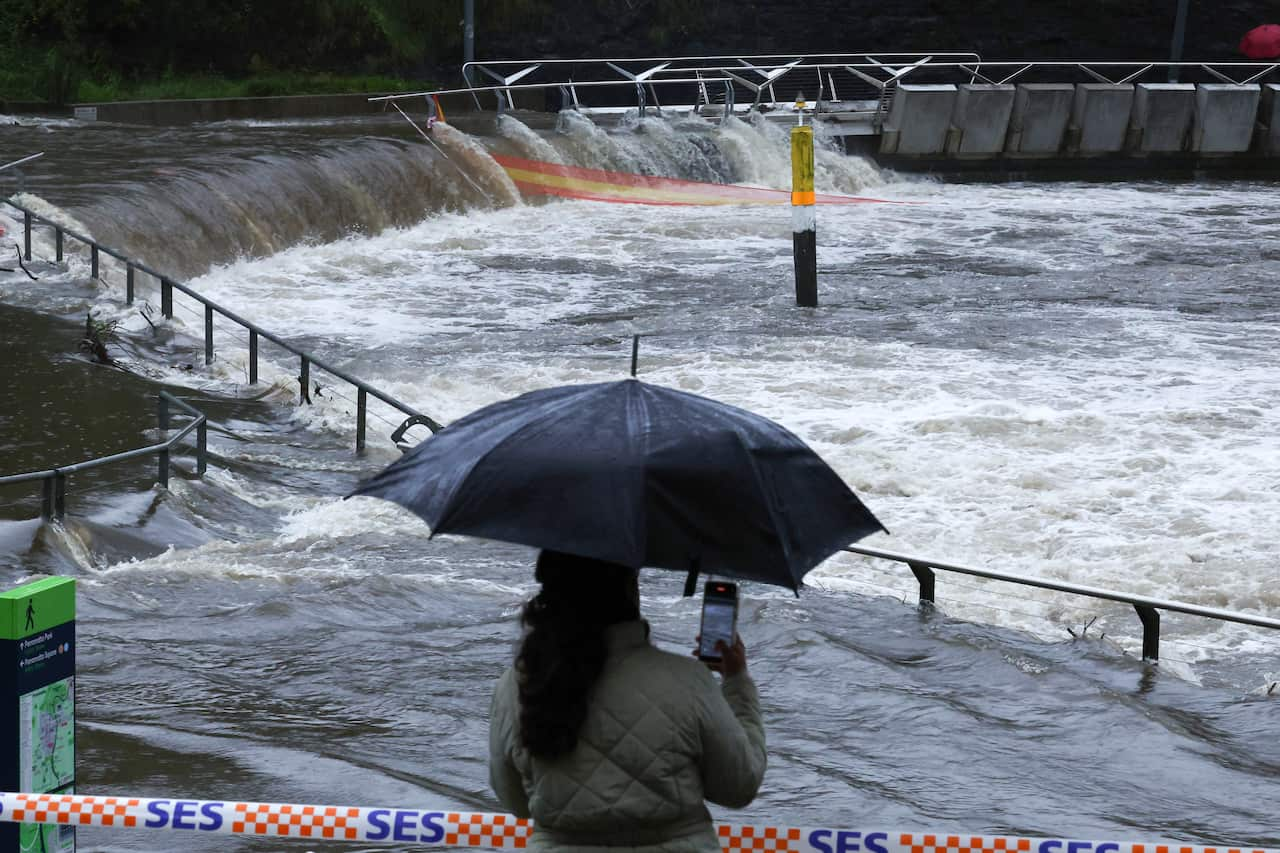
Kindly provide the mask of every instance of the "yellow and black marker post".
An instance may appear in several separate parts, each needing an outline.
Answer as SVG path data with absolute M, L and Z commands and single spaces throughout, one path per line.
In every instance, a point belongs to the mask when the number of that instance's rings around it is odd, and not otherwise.
M 805 307 L 817 307 L 816 236 L 813 129 L 803 124 L 804 97 L 800 95 L 797 100 L 798 125 L 791 130 L 793 244 L 796 304 Z

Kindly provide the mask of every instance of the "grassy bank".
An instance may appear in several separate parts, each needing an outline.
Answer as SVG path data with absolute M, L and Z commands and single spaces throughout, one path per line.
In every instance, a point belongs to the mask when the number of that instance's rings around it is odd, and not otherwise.
M 111 76 L 95 79 L 88 76 L 66 87 L 68 102 L 92 102 L 179 99 L 197 99 L 417 91 L 432 88 L 433 81 L 378 75 L 351 76 L 326 73 L 273 72 L 252 75 L 241 79 L 233 79 L 215 75 L 166 75 L 150 80 L 127 80 Z M 24 68 L 10 64 L 0 64 L 0 101 L 50 102 L 49 70 Z

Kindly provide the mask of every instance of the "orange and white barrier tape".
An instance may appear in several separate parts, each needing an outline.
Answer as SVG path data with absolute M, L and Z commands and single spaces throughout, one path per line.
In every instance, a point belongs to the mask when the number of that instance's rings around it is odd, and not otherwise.
M 533 830 L 532 822 L 504 814 L 409 809 L 74 795 L 0 793 L 0 821 L 99 827 L 193 831 L 205 833 L 370 842 L 408 843 L 426 846 L 507 849 L 524 849 Z M 953 853 L 1276 853 L 1280 851 L 1246 846 L 1195 846 L 1169 842 L 1124 842 L 820 828 L 793 828 L 719 823 L 716 828 L 724 853 Z

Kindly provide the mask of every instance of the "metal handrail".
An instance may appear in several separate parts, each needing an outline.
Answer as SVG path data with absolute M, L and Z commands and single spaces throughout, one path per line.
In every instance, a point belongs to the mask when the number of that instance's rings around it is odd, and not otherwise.
M 1198 70 L 1221 82 L 1246 86 L 1280 73 L 1280 61 L 1185 62 L 1099 61 L 1060 60 L 1044 61 L 986 61 L 972 53 L 899 54 L 849 54 L 683 57 L 477 61 L 464 64 L 464 79 L 470 84 L 475 72 L 481 72 L 498 81 L 496 85 L 476 86 L 385 96 L 370 100 L 395 101 L 401 99 L 450 94 L 471 94 L 479 107 L 478 93 L 488 92 L 506 93 L 508 106 L 513 91 L 559 88 L 568 91 L 590 87 L 632 86 L 637 89 L 639 105 L 644 108 L 644 88 L 666 83 L 695 84 L 718 81 L 731 89 L 735 84 L 755 91 L 752 108 L 758 105 L 766 90 L 773 99 L 773 89 L 782 79 L 816 71 L 820 96 L 824 76 L 837 71 L 880 91 L 877 115 L 885 109 L 886 94 L 913 74 L 917 78 L 923 73 L 960 83 L 1007 84 L 1036 72 L 1059 69 L 1081 74 L 1099 82 L 1129 84 L 1151 71 L 1163 71 L 1174 80 L 1183 69 Z M 564 67 L 596 69 L 612 76 L 604 80 L 557 79 L 520 83 L 539 70 L 553 71 Z M 816 102 L 814 113 L 839 112 L 844 108 L 839 97 L 830 97 L 827 104 Z M 636 73 L 628 70 L 617 63 L 647 63 L 648 67 Z M 743 79 L 743 73 L 760 74 L 760 81 Z M 506 76 L 499 71 L 519 69 Z M 571 102 L 580 107 L 575 94 Z
M 1208 71 L 1215 69 L 1264 69 L 1264 74 L 1280 68 L 1280 60 L 1231 61 L 1199 61 L 1055 60 L 1034 61 L 1016 60 L 982 60 L 975 54 L 860 54 L 873 61 L 859 62 L 842 61 L 802 63 L 790 66 L 797 70 L 857 68 L 886 71 L 892 64 L 874 60 L 875 56 L 892 57 L 920 57 L 914 64 L 932 71 L 958 71 L 970 76 L 975 68 L 1017 68 L 1031 70 L 1050 68 L 1092 69 L 1107 68 L 1148 69 L 1196 69 Z M 783 68 L 791 63 L 780 63 L 776 65 L 763 64 L 758 66 L 734 65 L 716 65 L 680 68 L 666 68 L 656 73 L 669 73 L 695 71 L 742 71 L 757 68 L 761 70 Z M 478 62 L 469 64 L 491 66 L 508 63 L 538 66 L 571 65 L 583 65 L 584 60 L 530 60 L 528 61 Z M 662 62 L 660 58 L 611 61 Z M 965 59 L 938 58 L 958 56 L 970 57 Z M 543 82 L 544 86 L 555 85 L 555 82 Z M 725 57 L 702 57 L 706 59 L 719 59 Z M 1249 82 L 1230 78 L 1231 82 Z M 410 95 L 393 95 L 392 97 L 407 97 Z
M 844 548 L 845 552 L 907 564 L 919 583 L 921 604 L 927 606 L 935 603 L 935 570 L 951 572 L 1087 597 L 1130 604 L 1135 608 L 1143 625 L 1143 659 L 1155 661 L 1159 659 L 1159 611 L 1166 611 L 1182 613 L 1227 622 L 1280 630 L 1280 619 L 1245 614 L 1187 603 L 1122 592 L 1038 577 L 1021 575 L 962 565 L 863 546 L 852 545 Z
M 44 156 L 44 152 L 40 152 L 26 156 L 14 161 L 0 165 L 0 172 L 11 168 L 16 167 Z
M 853 57 L 877 57 L 898 59 L 931 56 L 962 57 L 963 61 L 980 60 L 980 55 L 972 51 L 920 52 L 845 51 L 836 53 L 807 54 L 803 53 L 784 53 L 745 55 L 730 54 L 692 55 L 669 57 L 597 57 L 573 59 L 530 59 L 479 60 L 468 62 L 463 65 L 464 78 L 473 68 L 486 67 L 528 66 L 532 64 L 549 66 L 562 65 L 607 65 L 611 63 L 677 63 L 721 60 L 746 61 L 763 67 L 769 64 L 760 60 L 779 60 L 775 67 L 779 67 L 796 58 L 821 59 L 836 59 L 842 63 Z
M 32 230 L 34 223 L 41 223 L 54 228 L 56 260 L 62 262 L 64 234 L 90 247 L 92 278 L 100 280 L 99 254 L 105 254 L 126 264 L 126 305 L 132 305 L 134 301 L 135 270 L 145 273 L 159 280 L 161 291 L 161 313 L 166 318 L 173 318 L 173 288 L 178 290 L 205 306 L 205 364 L 211 364 L 214 358 L 213 337 L 213 317 L 215 312 L 249 331 L 249 384 L 256 384 L 258 380 L 258 337 L 264 338 L 301 359 L 301 402 L 310 403 L 310 366 L 315 366 L 355 387 L 358 391 L 357 412 L 356 451 L 363 451 L 366 443 L 367 397 L 371 396 L 400 411 L 408 420 L 425 425 L 433 434 L 442 428 L 440 423 L 386 393 L 315 356 L 181 283 L 141 262 L 130 258 L 121 252 L 102 245 L 93 239 L 46 218 L 12 199 L 4 199 L 5 203 L 23 213 L 24 239 L 23 253 L 26 260 L 32 260 Z
M 65 518 L 66 479 L 68 475 L 150 455 L 158 455 L 157 482 L 167 488 L 170 474 L 170 454 L 173 448 L 194 431 L 197 435 L 196 442 L 197 476 L 203 476 L 207 469 L 207 418 L 205 414 L 173 395 L 163 390 L 158 393 L 158 428 L 163 433 L 169 429 L 169 406 L 173 405 L 193 416 L 193 420 L 164 441 L 154 444 L 47 470 L 0 476 L 0 486 L 35 481 L 44 481 L 41 511 L 42 520 Z
M 567 81 L 559 83 L 497 84 L 486 86 L 462 87 L 421 92 L 377 96 L 368 98 L 369 103 L 456 94 L 466 94 L 505 91 L 540 90 L 563 85 L 571 85 L 575 87 L 605 87 L 636 86 L 635 80 L 607 80 L 605 81 Z M 644 82 L 645 86 L 651 83 L 687 84 L 717 82 L 731 82 L 729 77 L 700 77 L 702 78 L 661 79 Z
M 463 93 L 469 94 L 480 109 L 479 93 L 492 92 L 505 94 L 508 107 L 512 108 L 511 91 L 559 88 L 572 94 L 572 103 L 577 106 L 576 88 L 635 86 L 641 114 L 645 108 L 644 88 L 662 84 L 696 85 L 701 93 L 709 81 L 726 85 L 726 105 L 737 102 L 733 94 L 734 83 L 755 93 L 749 108 L 758 106 L 767 91 L 770 102 L 776 101 L 774 87 L 798 71 L 815 71 L 819 103 L 825 84 L 823 74 L 830 80 L 832 71 L 847 73 L 881 88 L 884 82 L 854 69 L 863 68 L 890 74 L 892 80 L 906 72 L 893 66 L 905 64 L 907 69 L 940 59 L 947 65 L 981 63 L 981 57 L 974 52 L 912 53 L 842 53 L 818 54 L 723 55 L 666 57 L 475 61 L 464 63 L 462 76 L 468 85 L 464 88 L 400 94 L 369 99 L 385 101 Z M 561 67 L 595 69 L 610 76 L 604 80 L 560 80 L 526 83 L 518 82 L 540 70 L 554 70 Z M 472 83 L 477 72 L 498 81 L 497 85 L 477 86 Z M 647 65 L 643 70 L 632 72 L 618 63 Z M 742 74 L 759 74 L 760 81 L 748 80 Z M 498 110 L 504 107 L 499 95 Z

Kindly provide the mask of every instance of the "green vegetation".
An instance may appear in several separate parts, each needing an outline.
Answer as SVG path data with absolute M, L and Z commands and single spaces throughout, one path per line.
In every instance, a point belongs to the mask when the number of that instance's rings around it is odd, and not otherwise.
M 460 59 L 463 0 L 276 0 L 260 3 L 225 0 L 0 0 L 0 99 L 62 104 L 79 101 L 392 91 L 420 88 L 443 68 L 456 69 Z M 489 0 L 477 3 L 477 27 L 509 31 L 532 25 L 550 8 L 550 0 Z
M 107 349 L 107 345 L 115 340 L 119 320 L 103 321 L 95 319 L 91 310 L 86 317 L 85 335 L 79 343 L 79 350 L 93 356 L 95 361 L 104 364 L 115 364 Z

